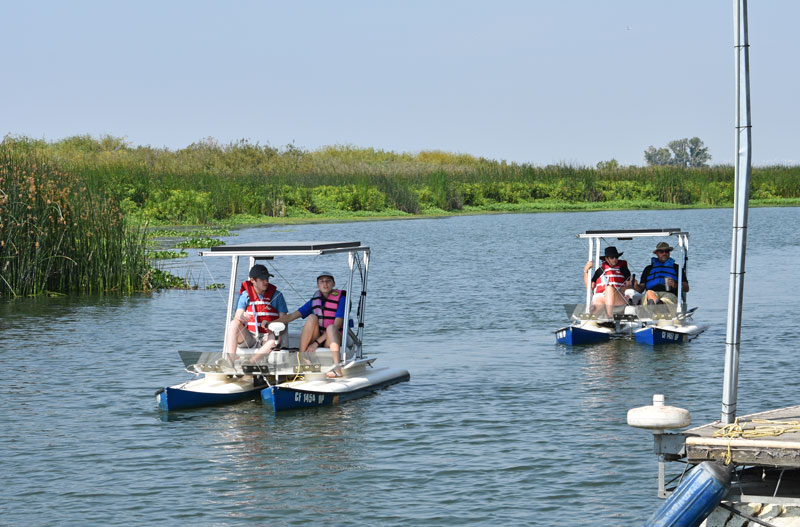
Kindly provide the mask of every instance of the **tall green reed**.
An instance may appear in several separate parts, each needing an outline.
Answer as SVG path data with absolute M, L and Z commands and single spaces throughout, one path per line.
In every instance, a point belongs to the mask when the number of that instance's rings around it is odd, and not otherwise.
M 149 287 L 147 280 L 149 267 L 145 252 L 145 233 L 143 228 L 127 226 L 117 201 L 103 192 L 102 181 L 65 170 L 42 153 L 39 145 L 6 139 L 0 145 L 0 296 L 36 295 L 49 291 L 68 292 L 129 292 Z

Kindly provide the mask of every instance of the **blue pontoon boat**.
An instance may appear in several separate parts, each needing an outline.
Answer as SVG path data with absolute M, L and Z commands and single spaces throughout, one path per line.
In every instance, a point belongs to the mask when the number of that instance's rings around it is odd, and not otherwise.
M 592 292 L 590 283 L 586 289 L 585 303 L 564 305 L 571 324 L 555 331 L 557 342 L 568 345 L 594 344 L 612 339 L 632 339 L 641 343 L 651 345 L 683 343 L 693 339 L 705 330 L 706 326 L 696 324 L 691 320 L 696 308 L 688 308 L 686 292 L 681 292 L 679 302 L 675 304 L 642 305 L 642 296 L 631 289 L 625 292 L 626 304 L 614 308 L 610 317 L 603 308 L 592 313 Z M 662 229 L 610 230 L 592 230 L 576 235 L 582 239 L 587 239 L 589 244 L 589 260 L 594 262 L 593 270 L 600 266 L 601 244 L 606 240 L 617 240 L 613 243 L 645 237 L 674 238 L 683 258 L 674 259 L 678 265 L 678 277 L 682 274 L 688 261 L 689 233 L 677 228 Z
M 240 258 L 249 257 L 248 269 L 258 262 L 270 265 L 275 258 L 302 256 L 347 255 L 349 271 L 346 289 L 347 302 L 344 319 L 351 321 L 342 335 L 341 362 L 335 365 L 329 348 L 318 348 L 312 352 L 299 352 L 299 333 L 285 332 L 285 325 L 275 321 L 269 328 L 281 337 L 279 347 L 263 357 L 256 358 L 255 350 L 240 346 L 232 363 L 222 349 L 218 352 L 180 351 L 180 355 L 188 371 L 197 377 L 184 383 L 164 388 L 157 392 L 158 406 L 165 410 L 178 410 L 258 398 L 275 411 L 297 408 L 334 405 L 369 394 L 393 384 L 410 380 L 409 372 L 403 369 L 373 366 L 375 359 L 364 357 L 362 347 L 370 249 L 359 242 L 274 242 L 220 246 L 201 252 L 201 256 L 226 256 L 232 259 L 226 323 L 234 314 L 238 288 L 238 270 Z M 342 376 L 329 378 L 325 374 L 335 368 L 341 368 Z M 351 311 L 354 301 L 357 309 Z

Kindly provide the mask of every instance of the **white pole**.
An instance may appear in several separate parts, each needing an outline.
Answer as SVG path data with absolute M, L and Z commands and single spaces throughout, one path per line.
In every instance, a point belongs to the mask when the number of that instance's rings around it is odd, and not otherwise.
M 232 309 L 235 313 L 234 302 L 235 288 L 238 265 L 239 257 L 237 256 L 232 256 L 232 263 L 228 297 L 227 314 L 225 324 L 225 334 L 223 344 L 223 357 L 226 351 L 226 346 L 230 322 L 233 313 Z
M 590 313 L 591 296 L 591 274 L 586 286 L 586 294 L 585 313 L 588 314 Z M 589 240 L 589 251 L 588 260 L 593 262 L 593 243 L 594 239 L 590 237 Z M 593 266 L 589 271 L 589 273 L 593 273 L 594 269 Z
M 365 309 L 367 294 L 367 282 L 369 267 L 370 252 L 368 249 L 363 252 L 363 266 L 364 270 L 361 297 L 360 301 L 361 303 L 361 309 L 358 315 L 358 328 L 356 328 L 356 332 L 359 338 L 358 347 L 358 359 L 363 357 L 364 322 L 365 316 Z
M 676 262 L 678 266 L 677 273 L 677 277 L 676 281 L 677 285 L 676 295 L 677 301 L 677 313 L 682 313 L 682 274 L 681 272 L 683 267 L 681 263 L 681 258 Z M 683 240 L 682 235 L 678 234 L 677 237 L 678 241 L 678 245 L 681 251 L 681 256 L 685 258 L 686 253 L 683 244 Z
M 736 91 L 735 106 L 735 192 L 731 262 L 731 270 L 729 294 L 721 419 L 722 423 L 729 424 L 735 421 L 738 383 L 743 289 L 744 279 L 748 206 L 751 169 L 751 124 L 749 86 L 749 50 L 747 12 L 747 0 L 734 0 L 735 68 Z
M 354 256 L 353 252 L 348 252 L 348 262 L 350 273 L 346 291 L 346 301 L 344 313 L 344 318 L 342 334 L 342 342 L 340 354 L 340 362 L 346 362 L 347 358 L 347 347 L 350 309 L 349 308 L 352 299 L 351 295 L 354 269 Z

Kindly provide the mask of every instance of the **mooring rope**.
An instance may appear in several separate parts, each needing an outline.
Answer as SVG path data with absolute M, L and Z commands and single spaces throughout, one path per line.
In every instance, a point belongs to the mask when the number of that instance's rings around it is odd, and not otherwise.
M 727 449 L 722 460 L 725 465 L 731 464 L 732 459 L 731 444 L 733 440 L 739 438 L 748 439 L 770 437 L 776 437 L 786 433 L 796 432 L 800 432 L 800 421 L 785 421 L 762 419 L 754 419 L 741 423 L 738 416 L 733 423 L 726 425 L 714 432 L 713 437 L 718 438 L 729 438 Z M 757 426 L 747 427 L 750 423 L 763 426 Z
M 740 422 L 740 418 L 736 417 L 734 423 L 726 425 L 714 433 L 713 437 L 725 437 L 733 439 L 738 438 L 748 438 L 771 437 L 779 436 L 785 433 L 796 432 L 800 432 L 800 421 L 784 421 L 760 419 L 753 419 L 745 423 L 759 424 L 764 426 L 759 426 L 747 427 Z

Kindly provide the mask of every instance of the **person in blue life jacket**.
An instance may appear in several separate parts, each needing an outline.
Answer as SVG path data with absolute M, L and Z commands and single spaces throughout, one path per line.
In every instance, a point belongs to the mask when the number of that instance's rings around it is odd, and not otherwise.
M 593 293 L 590 311 L 592 314 L 605 306 L 606 315 L 611 318 L 614 307 L 623 305 L 627 303 L 624 291 L 632 287 L 632 277 L 626 261 L 619 259 L 622 255 L 614 245 L 605 248 L 603 260 L 590 279 L 588 274 L 594 264 L 591 260 L 586 263 L 584 269 L 584 287 L 591 287 Z
M 323 346 L 330 348 L 334 366 L 327 374 L 328 378 L 338 377 L 343 374 L 339 365 L 341 357 L 342 330 L 344 326 L 345 298 L 345 291 L 336 289 L 333 275 L 328 272 L 321 272 L 317 278 L 317 290 L 309 301 L 294 312 L 281 317 L 280 321 L 287 323 L 302 317 L 305 321 L 300 338 L 300 352 L 312 352 Z
M 660 242 L 653 252 L 656 256 L 651 259 L 651 264 L 645 267 L 638 283 L 633 286 L 639 293 L 646 291 L 644 300 L 646 304 L 653 303 L 678 304 L 678 298 L 677 293 L 678 265 L 671 257 L 671 252 L 674 248 L 665 242 Z M 684 268 L 682 274 L 682 292 L 689 292 L 689 285 Z
M 243 343 L 249 348 L 258 348 L 256 355 L 265 355 L 277 346 L 279 340 L 267 327 L 272 322 L 279 321 L 288 311 L 283 295 L 269 280 L 272 275 L 264 265 L 256 264 L 249 270 L 249 278 L 242 283 L 235 313 L 229 324 L 227 338 L 225 346 L 228 358 L 232 364 L 235 359 L 237 347 Z

